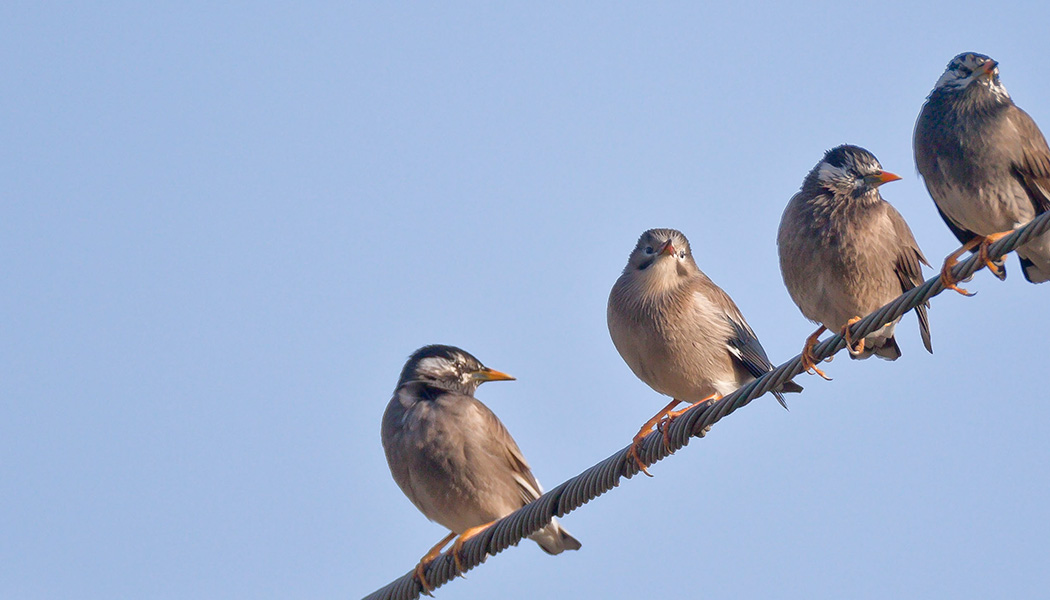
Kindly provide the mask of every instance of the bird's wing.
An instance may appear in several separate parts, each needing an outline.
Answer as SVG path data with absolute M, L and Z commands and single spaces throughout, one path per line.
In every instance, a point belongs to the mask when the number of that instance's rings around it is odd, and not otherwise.
M 961 245 L 966 245 L 978 235 L 974 232 L 966 229 L 957 224 L 947 216 L 937 203 L 935 202 L 938 214 L 939 214 L 949 229 L 956 237 L 959 241 Z
M 949 229 L 964 246 L 976 237 L 976 233 L 963 227 L 954 221 L 941 209 L 938 199 L 948 192 L 944 170 L 941 164 L 941 157 L 950 152 L 943 134 L 939 133 L 941 128 L 934 115 L 938 112 L 931 104 L 935 101 L 931 99 L 923 106 L 915 131 L 913 143 L 916 165 L 925 185 L 937 208 L 938 213 Z
M 752 377 L 757 378 L 772 370 L 773 366 L 757 337 L 734 302 L 724 291 L 708 279 L 700 292 L 696 295 L 695 300 L 698 304 L 703 303 L 709 304 L 708 311 L 715 310 L 720 321 L 729 326 L 726 329 L 725 346 L 732 360 L 744 368 Z M 783 396 L 784 391 L 797 392 L 803 389 L 790 380 L 772 392 L 780 404 L 786 408 L 788 407 Z
M 1050 149 L 1045 138 L 1032 118 L 1025 112 L 1018 108 L 1010 117 L 1019 133 L 1022 145 L 1019 159 L 1015 160 L 1013 167 L 1016 176 L 1032 201 L 1038 214 L 1050 211 Z
M 905 220 L 893 206 L 887 203 L 887 215 L 892 225 L 898 241 L 896 245 L 898 253 L 894 266 L 895 272 L 901 284 L 901 292 L 906 292 L 923 283 L 923 275 L 921 265 L 929 266 Z M 928 303 L 924 303 L 914 308 L 919 322 L 920 334 L 924 345 L 928 352 L 932 353 L 932 344 L 927 311 Z
M 721 288 L 713 287 L 714 300 L 721 310 L 732 331 L 726 342 L 732 356 L 744 366 L 748 373 L 757 378 L 774 368 L 765 351 L 754 332 L 744 318 L 739 309 L 728 295 Z
M 524 505 L 540 497 L 543 492 L 542 487 L 534 476 L 523 454 L 510 433 L 494 413 L 483 404 L 478 401 L 486 422 L 484 428 L 490 442 L 490 452 L 508 467 L 514 480 L 518 487 Z

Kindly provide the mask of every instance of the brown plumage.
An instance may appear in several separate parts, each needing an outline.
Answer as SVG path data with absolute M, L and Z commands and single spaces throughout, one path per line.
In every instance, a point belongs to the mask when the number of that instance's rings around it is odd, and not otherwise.
M 542 489 L 513 438 L 494 413 L 474 397 L 475 390 L 482 382 L 514 378 L 488 368 L 467 352 L 451 346 L 433 345 L 418 349 L 407 362 L 382 419 L 381 438 L 392 476 L 404 493 L 426 517 L 461 535 L 503 517 L 531 502 L 542 494 Z M 555 520 L 531 536 L 546 553 L 553 554 L 581 548 L 580 543 Z M 428 585 L 422 578 L 422 567 L 440 553 L 440 548 L 451 539 L 451 535 L 425 555 L 416 572 L 426 590 Z
M 843 145 L 828 151 L 806 177 L 800 191 L 791 198 L 782 216 L 777 240 L 782 277 L 792 298 L 807 318 L 833 331 L 840 331 L 852 318 L 867 315 L 923 282 L 921 265 L 927 263 L 903 217 L 879 195 L 878 186 L 900 178 L 885 171 L 870 152 L 856 146 Z M 893 361 L 901 355 L 893 333 L 899 318 L 864 338 L 863 351 L 850 353 L 852 358 L 866 358 L 873 355 Z M 932 353 L 926 305 L 915 308 L 924 347 Z
M 659 420 L 680 402 L 696 403 L 728 394 L 773 368 L 757 337 L 731 298 L 699 269 L 692 255 L 688 241 L 682 233 L 673 229 L 651 229 L 642 234 L 623 272 L 610 291 L 607 313 L 609 331 L 617 350 L 636 376 L 660 393 L 671 397 L 674 401 L 647 423 L 635 437 L 632 451 L 637 461 L 637 444 Z M 800 392 L 802 387 L 788 381 L 772 393 L 786 409 L 783 392 Z

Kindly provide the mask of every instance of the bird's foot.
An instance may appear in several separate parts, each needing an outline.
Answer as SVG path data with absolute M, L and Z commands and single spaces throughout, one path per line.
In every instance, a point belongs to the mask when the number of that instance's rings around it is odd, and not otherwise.
M 645 463 L 641 460 L 637 449 L 641 440 L 642 439 L 635 439 L 628 451 L 628 456 L 634 460 L 640 471 L 650 478 L 654 476 L 649 472 Z
M 992 234 L 984 237 L 979 246 L 979 259 L 984 262 L 989 269 L 997 277 L 1002 279 L 1003 275 L 998 265 L 993 262 L 989 253 L 989 248 L 991 244 L 1014 232 L 1013 229 Z
M 940 281 L 945 289 L 951 289 L 965 296 L 973 296 L 974 294 L 965 289 L 958 286 L 959 279 L 955 278 L 951 271 L 957 265 L 959 257 L 964 253 L 971 250 L 981 243 L 982 237 L 976 237 L 945 258 L 940 274 Z
M 865 347 L 865 339 L 862 338 L 856 348 L 854 348 L 854 344 L 850 332 L 850 327 L 861 320 L 861 317 L 857 316 L 849 319 L 842 329 L 841 334 L 846 342 L 846 348 L 850 354 L 855 355 L 862 353 Z
M 691 404 L 687 408 L 667 412 L 666 416 L 657 425 L 657 429 L 662 432 L 665 446 L 670 452 L 670 440 L 669 428 L 674 420 L 682 416 L 691 410 L 709 402 L 713 402 L 722 398 L 722 394 L 716 393 L 708 397 Z
M 453 531 L 449 534 L 428 551 L 428 552 L 419 562 L 415 567 L 414 576 L 420 584 L 423 593 L 428 596 L 432 596 L 432 589 L 425 577 L 424 571 L 427 566 L 441 554 L 443 549 L 456 535 Z
M 820 376 L 826 380 L 831 381 L 832 379 L 816 366 L 817 360 L 812 350 L 818 341 L 820 335 L 827 329 L 821 325 L 814 333 L 807 337 L 801 357 L 801 367 L 808 373 L 812 373 Z M 830 361 L 830 357 L 826 360 Z
M 659 430 L 659 424 L 664 417 L 668 413 L 682 402 L 676 399 L 674 399 L 644 424 L 633 438 L 632 443 L 628 451 L 628 456 L 634 460 L 641 472 L 652 478 L 652 474 L 647 469 L 647 465 L 641 460 L 638 449 L 642 441 L 655 427 Z
M 493 521 L 477 526 L 470 528 L 465 531 L 457 538 L 450 551 L 453 557 L 456 568 L 459 575 L 463 576 L 465 571 L 460 556 L 460 552 L 465 542 L 487 529 L 497 521 Z

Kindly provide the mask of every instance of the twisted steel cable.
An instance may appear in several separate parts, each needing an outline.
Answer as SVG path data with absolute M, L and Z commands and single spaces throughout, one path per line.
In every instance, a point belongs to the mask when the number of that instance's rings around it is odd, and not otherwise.
M 632 478 L 641 471 L 635 461 L 628 458 L 628 445 L 587 470 L 552 489 L 533 502 L 503 518 L 464 544 L 460 556 L 465 572 L 483 563 L 489 555 L 494 555 L 519 542 L 546 525 L 554 517 L 561 517 L 617 486 L 622 478 Z M 651 432 L 642 442 L 637 454 L 648 467 L 687 445 L 692 437 L 703 437 L 714 423 L 802 372 L 801 355 L 797 356 L 719 400 L 698 407 L 672 422 L 668 429 L 669 445 L 665 446 L 663 435 L 658 431 Z M 850 331 L 852 339 L 861 339 L 945 290 L 938 274 L 852 325 Z M 994 260 L 1050 230 L 1050 212 L 1046 212 L 989 246 L 989 256 Z M 415 600 L 424 591 L 411 570 L 407 574 L 367 596 L 364 600 Z M 450 553 L 444 553 L 425 568 L 425 577 L 432 588 L 437 588 L 459 575 Z M 813 348 L 817 362 L 832 356 L 845 347 L 845 339 L 840 335 L 833 335 Z M 976 253 L 952 268 L 952 275 L 957 279 L 966 279 L 985 266 Z

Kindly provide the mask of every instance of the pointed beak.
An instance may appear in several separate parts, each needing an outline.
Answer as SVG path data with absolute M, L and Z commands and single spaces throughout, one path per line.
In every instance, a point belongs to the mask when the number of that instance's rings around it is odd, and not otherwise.
M 993 76 L 998 64 L 995 60 L 990 59 L 985 62 L 979 67 L 979 76 Z
M 675 249 L 670 238 L 658 249 L 658 255 L 675 255 Z
M 879 173 L 866 178 L 870 186 L 877 187 L 889 182 L 896 181 L 902 179 L 899 175 L 886 171 L 882 171 Z
M 472 373 L 471 377 L 480 383 L 491 381 L 496 381 L 515 380 L 515 377 L 486 367 L 484 367 L 480 370 Z

